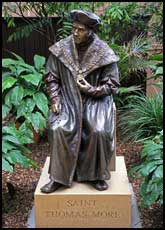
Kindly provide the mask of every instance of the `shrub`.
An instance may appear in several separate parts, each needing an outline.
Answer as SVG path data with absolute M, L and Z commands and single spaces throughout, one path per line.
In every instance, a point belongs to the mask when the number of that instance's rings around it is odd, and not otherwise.
M 45 58 L 38 55 L 34 55 L 34 66 L 29 65 L 19 56 L 13 53 L 16 58 L 17 59 L 5 58 L 2 61 L 3 72 L 2 79 L 2 102 L 3 100 L 2 109 L 3 126 L 2 147 L 2 169 L 8 171 L 12 172 L 15 164 L 18 163 L 23 167 L 27 167 L 31 165 L 36 166 L 36 163 L 29 158 L 30 150 L 24 145 L 29 144 L 34 142 L 32 133 L 33 129 L 37 132 L 42 131 L 46 126 L 46 121 L 48 113 L 48 100 L 44 92 L 43 85 L 43 76 L 45 72 Z M 17 130 L 15 122 L 21 118 L 21 126 Z
M 142 177 L 143 181 L 140 187 L 140 194 L 142 199 L 141 202 L 141 207 L 143 208 L 151 205 L 155 203 L 155 202 L 159 202 L 163 205 L 163 130 L 160 132 L 152 139 L 144 141 L 144 145 L 143 149 L 141 153 L 141 158 L 143 158 L 144 162 L 137 166 L 133 168 L 129 171 L 129 176 L 133 173 L 135 173 L 137 177 Z
M 33 143 L 33 139 L 31 130 L 27 127 L 26 126 L 27 124 L 25 123 L 21 126 L 19 130 L 17 130 L 14 123 L 6 126 L 3 126 L 2 131 L 2 170 L 13 172 L 13 171 L 15 164 L 19 164 L 23 167 L 29 167 L 30 165 L 35 167 L 37 166 L 36 162 L 30 159 L 30 155 L 31 151 L 26 147 L 25 148 L 25 144 L 30 143 L 28 144 Z
M 151 98 L 146 96 L 138 95 L 130 97 L 130 100 L 128 104 L 124 106 L 120 109 L 119 122 L 119 127 L 121 128 L 121 132 L 123 136 L 123 137 L 126 141 L 130 140 L 135 141 L 141 141 L 144 139 L 146 139 L 154 137 L 157 133 L 157 132 L 162 130 L 163 112 L 163 100 L 162 93 L 158 93 L 155 97 Z
M 26 121 L 33 126 L 36 131 L 44 129 L 46 126 L 46 120 L 48 113 L 48 101 L 47 97 L 44 92 L 43 87 L 43 76 L 45 72 L 44 66 L 45 62 L 45 58 L 38 55 L 34 55 L 34 66 L 29 65 L 25 63 L 23 59 L 17 55 L 13 54 L 18 58 L 16 59 L 4 58 L 2 61 L 3 73 L 2 84 L 3 102 L 2 109 L 3 113 L 2 114 L 4 120 L 11 113 L 17 119 L 21 118 Z

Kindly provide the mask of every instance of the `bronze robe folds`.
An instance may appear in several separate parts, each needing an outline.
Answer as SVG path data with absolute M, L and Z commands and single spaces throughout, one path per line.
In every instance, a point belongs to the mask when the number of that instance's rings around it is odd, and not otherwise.
M 51 149 L 51 156 L 49 169 L 50 177 L 56 181 L 65 185 L 71 186 L 74 177 L 78 181 L 106 180 L 110 178 L 110 174 L 108 168 L 112 154 L 114 150 L 113 135 L 114 131 L 113 112 L 113 95 L 117 90 L 119 86 L 119 81 L 117 64 L 118 58 L 105 42 L 99 39 L 95 33 L 94 40 L 87 50 L 83 58 L 79 64 L 78 59 L 78 55 L 72 35 L 56 43 L 49 48 L 51 54 L 47 63 L 47 74 L 45 80 L 50 98 L 52 104 L 56 100 L 61 100 L 62 109 L 60 114 L 50 113 L 49 120 L 49 138 Z M 81 92 L 76 82 L 78 76 L 84 77 L 92 86 L 87 92 Z

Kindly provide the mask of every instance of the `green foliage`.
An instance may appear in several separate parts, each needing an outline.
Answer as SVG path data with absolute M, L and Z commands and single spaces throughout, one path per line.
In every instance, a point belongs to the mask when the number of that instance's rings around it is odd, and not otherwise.
M 156 96 L 151 98 L 146 96 L 140 95 L 133 96 L 129 99 L 129 103 L 124 106 L 119 110 L 120 112 L 120 119 L 119 126 L 121 130 L 123 137 L 126 141 L 131 140 L 136 141 L 140 141 L 143 139 L 147 139 L 153 137 L 157 134 L 158 131 L 162 130 L 163 112 L 163 100 L 162 93 L 158 93 Z
M 117 107 L 119 108 L 123 106 L 129 102 L 130 98 L 132 98 L 132 94 L 135 94 L 133 93 L 138 92 L 142 90 L 141 86 L 136 86 L 124 87 L 120 86 L 122 87 L 119 87 L 118 94 L 114 95 L 114 100 Z
M 159 54 L 154 54 L 149 57 L 150 64 L 149 65 L 151 72 L 152 70 L 152 75 L 146 79 L 147 81 L 147 86 L 155 86 L 152 88 L 156 90 L 154 91 L 158 91 L 163 92 L 163 54 L 161 53 Z M 150 83 L 150 81 L 152 78 L 153 80 Z
M 163 37 L 162 35 L 163 31 L 162 27 L 163 11 L 163 3 L 159 3 L 153 2 L 140 4 L 142 3 L 134 2 L 125 3 L 119 2 L 111 2 L 109 6 L 106 9 L 105 13 L 101 15 L 102 23 L 100 30 L 100 37 L 108 42 L 109 42 L 121 45 L 125 42 L 127 42 L 131 40 L 133 36 L 138 35 L 142 32 L 146 35 L 150 31 L 161 43 Z
M 135 33 L 139 30 L 141 30 L 141 26 L 139 24 L 139 18 L 136 22 L 136 20 L 134 16 L 136 15 L 135 11 L 138 7 L 138 3 L 134 2 L 128 3 L 127 4 L 120 2 L 112 2 L 103 15 L 101 15 L 102 23 L 102 25 L 100 29 L 100 37 L 108 42 L 109 42 L 121 45 L 125 41 L 131 40 L 133 34 L 134 35 L 138 35 Z
M 18 27 L 17 28 L 12 34 L 10 34 L 7 41 L 10 42 L 29 37 L 31 33 L 35 30 L 37 31 L 44 36 L 43 31 L 42 33 L 42 29 L 45 25 L 49 25 L 50 21 L 51 20 L 46 18 L 42 18 L 39 20 L 34 20 L 34 19 L 29 23 L 26 25 Z
M 15 3 L 7 5 L 3 4 L 3 9 L 4 17 L 7 23 L 8 27 L 16 27 L 13 16 L 12 18 L 10 13 L 14 13 L 21 17 L 25 21 L 27 25 L 19 28 L 14 33 L 9 36 L 9 41 L 14 41 L 29 36 L 33 30 L 37 31 L 43 36 L 47 37 L 50 42 L 53 36 L 55 43 L 56 39 L 56 32 L 55 32 L 51 17 L 53 16 L 59 17 L 60 28 L 57 32 L 57 39 L 61 39 L 68 35 L 70 28 L 64 23 L 69 22 L 69 12 L 73 9 L 83 9 L 89 11 L 96 12 L 98 8 L 103 6 L 107 2 L 26 2 L 26 4 L 17 2 Z M 150 30 L 155 36 L 161 40 L 162 36 L 163 3 L 157 3 L 153 2 L 146 4 L 141 5 L 135 2 L 126 3 L 118 2 L 110 2 L 108 7 L 106 9 L 105 13 L 101 15 L 102 25 L 100 31 L 100 37 L 108 42 L 111 41 L 112 43 L 121 44 L 125 41 L 130 41 L 133 35 L 137 35 L 142 31 L 146 33 Z M 37 16 L 35 17 L 40 17 L 40 21 L 32 19 L 26 17 L 25 14 L 27 11 L 31 11 Z M 148 22 L 153 15 L 156 20 L 151 20 L 150 27 L 148 27 Z M 48 36 L 46 32 L 45 27 L 49 28 L 50 36 Z M 58 32 L 60 35 L 59 37 Z
M 3 77 L 2 83 L 3 101 L 3 106 L 4 110 L 3 115 L 3 120 L 11 112 L 16 114 L 17 119 L 21 117 L 28 118 L 29 121 L 35 129 L 36 131 L 44 129 L 46 125 L 45 119 L 47 118 L 48 110 L 48 102 L 47 98 L 44 93 L 42 88 L 43 86 L 43 82 L 42 78 L 45 71 L 44 66 L 45 62 L 45 58 L 38 55 L 34 55 L 34 66 L 28 65 L 17 55 L 17 59 L 12 59 L 6 58 L 2 60 L 2 64 L 3 68 L 7 69 L 8 73 L 9 74 Z M 34 118 L 37 111 L 38 117 L 38 123 Z M 34 113 L 33 119 L 31 116 L 31 113 Z M 4 75 L 5 71 L 3 74 Z
M 8 11 L 8 7 L 6 5 L 5 7 L 3 3 L 2 7 L 2 11 L 4 14 L 4 18 L 6 21 L 9 29 L 10 28 L 15 27 L 15 25 L 14 18 L 9 15 Z M 10 9 L 13 11 L 17 10 L 16 9 L 16 6 L 10 5 Z
M 141 34 L 138 36 L 134 36 L 132 40 L 126 44 L 123 45 L 109 44 L 110 46 L 116 53 L 120 58 L 118 64 L 120 76 L 120 81 L 122 86 L 126 80 L 127 82 L 127 79 L 131 77 L 129 76 L 134 73 L 138 74 L 138 71 L 145 71 L 145 68 L 152 64 L 151 63 L 151 62 L 146 55 L 149 49 L 150 45 L 149 40 L 148 40 Z
M 149 20 L 149 25 L 148 32 L 149 32 L 155 37 L 158 42 L 162 43 L 163 39 L 163 2 L 150 2 L 150 3 L 147 8 L 148 12 L 152 15 L 150 21 Z
M 159 82 L 153 83 L 151 84 L 155 84 L 154 85 L 162 88 L 163 84 L 163 54 L 161 53 L 159 54 L 155 54 L 149 57 L 149 59 L 151 62 L 151 63 L 150 67 L 153 73 L 153 77 L 152 75 L 149 79 L 153 78 L 153 79 L 157 80 L 155 79 L 159 79 Z
M 60 25 L 56 32 L 56 39 L 59 40 L 64 38 L 70 35 L 71 34 L 72 24 L 71 20 L 70 19 L 70 15 L 69 15 L 71 10 L 76 9 L 81 9 L 94 12 L 94 8 L 95 9 L 103 4 L 104 3 L 98 2 L 80 2 L 78 3 L 74 2 L 70 3 L 72 2 L 68 3 L 58 3 L 56 6 L 56 11 L 55 9 L 56 14 L 60 17 L 57 23 L 57 25 Z
M 68 36 L 70 35 L 72 27 L 72 23 L 67 21 L 69 20 L 66 18 L 62 18 L 58 21 L 57 25 L 60 24 L 61 24 L 61 26 L 58 30 L 57 28 L 57 40 L 59 40 L 63 39 Z
M 95 9 L 103 3 L 99 2 L 77 2 L 79 3 L 73 2 L 26 2 L 26 4 L 22 3 L 17 3 L 7 5 L 3 5 L 4 17 L 7 23 L 8 27 L 16 27 L 16 24 L 14 22 L 14 18 L 11 18 L 10 14 L 15 13 L 23 18 L 26 24 L 25 26 L 17 27 L 15 32 L 14 32 L 9 36 L 8 41 L 16 41 L 16 40 L 28 37 L 33 31 L 37 31 L 43 36 L 47 38 L 50 42 L 54 42 L 64 38 L 70 34 L 71 30 L 71 24 L 69 14 L 72 9 L 81 9 L 92 11 L 94 12 Z M 28 11 L 32 11 L 36 16 L 40 18 L 40 20 L 27 18 L 24 14 Z M 56 24 L 57 28 L 57 31 L 55 31 L 52 19 L 55 15 L 58 20 Z M 47 35 L 46 26 L 48 30 L 49 28 L 50 35 Z
M 13 53 L 12 53 L 17 59 L 6 58 L 2 59 L 3 74 L 2 77 L 2 99 L 3 103 L 2 107 L 3 129 L 3 136 L 2 140 L 3 150 L 3 169 L 8 171 L 12 171 L 15 164 L 18 163 L 23 167 L 27 167 L 29 165 L 35 165 L 35 163 L 26 156 L 28 149 L 23 145 L 35 142 L 32 139 L 33 135 L 32 130 L 34 127 L 35 131 L 42 131 L 46 126 L 46 119 L 48 115 L 48 100 L 44 92 L 44 84 L 42 79 L 45 72 L 45 58 L 41 56 L 37 55 L 34 56 L 34 66 L 29 65 L 19 56 Z M 15 127 L 14 122 L 21 119 L 22 123 L 18 130 Z
M 13 172 L 14 165 L 17 163 L 21 165 L 23 167 L 27 167 L 30 165 L 36 167 L 37 167 L 37 163 L 29 158 L 31 152 L 30 152 L 28 148 L 23 145 L 33 143 L 33 136 L 32 132 L 28 126 L 28 125 L 27 121 L 19 128 L 21 129 L 17 130 L 14 123 L 11 123 L 11 124 L 7 126 L 3 126 L 2 131 L 2 169 L 8 171 Z
M 153 204 L 158 201 L 162 204 L 163 204 L 163 130 L 162 130 L 152 139 L 144 141 L 144 146 L 141 153 L 141 158 L 144 159 L 143 163 L 133 168 L 129 171 L 129 175 L 135 173 L 137 178 L 138 177 L 142 177 L 143 178 L 143 182 L 140 187 L 141 203 L 141 207 L 144 208 Z
M 128 86 L 138 87 L 137 83 L 138 81 L 141 87 L 145 82 L 146 68 L 154 65 L 153 60 L 148 59 L 148 52 L 151 46 L 151 41 L 146 35 L 148 32 L 148 23 L 151 17 L 153 12 L 150 10 L 156 8 L 158 13 L 159 6 L 154 2 L 148 9 L 147 3 L 142 6 L 138 3 L 133 2 L 127 3 L 112 2 L 106 10 L 104 14 L 101 15 L 102 23 L 100 30 L 99 36 L 104 40 L 106 40 L 109 45 L 115 52 L 120 58 L 118 63 L 119 71 L 120 82 L 121 86 L 126 88 Z M 121 93 L 114 97 L 118 107 L 122 106 L 129 101 L 130 95 L 136 94 L 137 90 L 130 92 L 128 87 L 128 93 L 125 92 L 123 96 Z M 161 74 L 163 69 L 160 65 L 156 73 Z M 159 86 L 161 83 L 155 83 Z M 130 85 L 131 82 L 136 82 Z
M 142 35 L 138 35 L 140 36 L 135 36 L 131 41 L 126 44 L 122 45 L 113 44 L 109 44 L 110 46 L 120 58 L 119 63 L 118 61 L 119 74 L 121 89 L 119 87 L 119 94 L 115 96 L 115 103 L 116 101 L 118 107 L 124 106 L 129 100 L 130 95 L 133 95 L 137 93 L 137 91 L 142 91 L 142 89 L 141 85 L 135 85 L 129 86 L 128 87 L 128 82 L 135 79 L 135 77 L 140 79 L 141 75 L 145 73 L 145 71 L 146 67 L 150 66 L 152 62 L 153 61 L 149 60 L 146 54 L 148 51 L 149 47 L 149 43 L 147 39 Z M 141 84 L 141 79 L 139 83 L 140 84 Z M 142 80 L 145 81 L 145 78 Z

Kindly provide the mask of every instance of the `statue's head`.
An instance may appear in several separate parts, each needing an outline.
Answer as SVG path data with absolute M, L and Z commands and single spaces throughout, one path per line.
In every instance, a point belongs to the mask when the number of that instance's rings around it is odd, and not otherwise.
M 93 13 L 82 10 L 72 10 L 70 14 L 71 15 L 71 19 L 73 23 L 72 33 L 74 38 L 75 43 L 78 44 L 79 44 L 86 41 L 94 32 L 96 32 L 99 27 L 99 26 L 101 23 L 101 21 L 99 17 Z

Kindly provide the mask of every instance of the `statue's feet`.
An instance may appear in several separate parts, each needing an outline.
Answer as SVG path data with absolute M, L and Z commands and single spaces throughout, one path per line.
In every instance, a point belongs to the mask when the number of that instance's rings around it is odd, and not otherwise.
M 97 190 L 101 191 L 109 189 L 108 188 L 108 184 L 103 180 L 95 180 L 97 181 L 92 181 L 90 182 L 93 187 Z
M 41 192 L 46 193 L 51 193 L 55 191 L 63 185 L 52 180 L 49 180 L 51 181 L 47 184 L 45 184 L 42 188 L 41 186 L 41 190 L 40 188 Z

